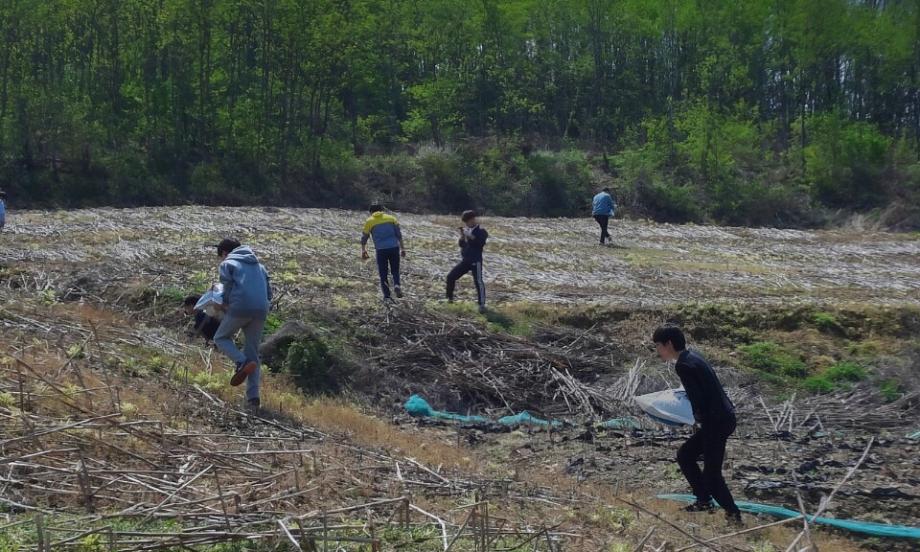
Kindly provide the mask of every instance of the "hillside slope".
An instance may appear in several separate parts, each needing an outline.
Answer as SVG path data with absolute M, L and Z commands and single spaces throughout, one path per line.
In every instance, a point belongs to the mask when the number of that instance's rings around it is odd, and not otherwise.
M 37 549 L 48 544 L 85 550 L 137 550 L 181 545 L 205 548 L 235 542 L 244 549 L 275 546 L 321 550 L 326 538 L 344 550 L 398 549 L 439 550 L 458 534 L 453 550 L 499 549 L 522 546 L 545 550 L 627 550 L 678 547 L 733 531 L 718 517 L 688 516 L 654 494 L 687 490 L 671 459 L 684 434 L 641 421 L 638 429 L 604 430 L 592 422 L 636 413 L 628 394 L 671 386 L 676 378 L 650 355 L 648 333 L 661 321 L 679 321 L 717 366 L 741 412 L 739 431 L 729 444 L 728 478 L 739 497 L 794 506 L 800 494 L 810 510 L 835 486 L 871 442 L 867 460 L 832 502 L 831 515 L 910 525 L 920 498 L 917 442 L 904 437 L 920 428 L 917 394 L 920 239 L 885 234 L 778 232 L 624 223 L 614 228 L 615 249 L 595 246 L 592 220 L 489 219 L 488 276 L 496 308 L 486 315 L 438 302 L 442 276 L 456 255 L 450 218 L 402 216 L 409 247 L 407 300 L 390 310 L 381 307 L 373 272 L 357 258 L 358 213 L 311 210 L 246 210 L 189 208 L 16 213 L 0 238 L 0 336 L 4 345 L 0 389 L 1 462 L 9 466 L 0 487 L 1 507 L 8 517 L 0 547 Z M 231 233 L 253 244 L 272 271 L 279 295 L 270 330 L 298 321 L 304 328 L 266 374 L 265 411 L 256 416 L 241 409 L 238 390 L 228 387 L 221 355 L 185 338 L 178 302 L 212 282 L 217 260 L 208 244 Z M 408 418 L 400 407 L 410 393 L 423 393 L 436 408 L 498 417 L 522 409 L 566 421 L 559 429 L 462 426 Z M 778 526 L 727 539 L 723 549 L 784 550 L 799 528 Z M 913 543 L 867 539 L 819 530 L 815 539 L 825 549 L 909 549 Z M 773 520 L 748 518 L 748 529 Z

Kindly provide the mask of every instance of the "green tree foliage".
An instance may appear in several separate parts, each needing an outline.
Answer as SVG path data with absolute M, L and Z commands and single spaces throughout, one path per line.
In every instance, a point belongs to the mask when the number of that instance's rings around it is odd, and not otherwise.
M 559 215 L 580 214 L 599 171 L 607 171 L 632 208 L 666 220 L 715 220 L 731 224 L 811 224 L 824 208 L 859 210 L 888 207 L 885 222 L 906 227 L 920 223 L 920 8 L 916 2 L 828 0 L 712 0 L 700 3 L 665 0 L 0 0 L 0 183 L 18 205 L 155 204 L 195 201 L 226 204 L 263 202 L 347 206 L 381 196 L 413 209 L 454 210 L 471 205 L 501 212 Z

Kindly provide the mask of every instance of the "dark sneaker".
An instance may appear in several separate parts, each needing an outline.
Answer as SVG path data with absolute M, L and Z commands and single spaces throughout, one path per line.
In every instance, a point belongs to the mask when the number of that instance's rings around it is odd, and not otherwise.
M 402 299 L 404 296 L 400 286 L 396 286 L 395 289 L 395 291 L 396 297 Z
M 254 361 L 248 361 L 236 370 L 230 381 L 231 386 L 240 386 L 257 368 L 258 364 Z
M 480 314 L 485 314 L 487 311 L 487 307 L 484 305 L 480 305 L 478 310 Z
M 248 400 L 247 405 L 250 410 L 255 412 L 259 411 L 260 407 L 260 400 L 259 398 L 256 398 Z
M 740 511 L 734 512 L 726 512 L 726 520 L 729 525 L 738 527 L 743 526 L 743 523 Z
M 711 512 L 715 509 L 711 502 L 704 502 L 698 501 L 683 508 L 685 512 Z

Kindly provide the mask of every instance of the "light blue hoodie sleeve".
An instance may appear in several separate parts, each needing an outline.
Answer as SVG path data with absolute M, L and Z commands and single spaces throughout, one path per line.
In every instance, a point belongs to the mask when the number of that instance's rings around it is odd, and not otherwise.
M 233 261 L 225 260 L 219 265 L 219 279 L 224 288 L 223 296 L 225 305 L 229 305 L 229 301 L 231 296 L 231 291 L 235 282 L 233 277 L 234 267 Z

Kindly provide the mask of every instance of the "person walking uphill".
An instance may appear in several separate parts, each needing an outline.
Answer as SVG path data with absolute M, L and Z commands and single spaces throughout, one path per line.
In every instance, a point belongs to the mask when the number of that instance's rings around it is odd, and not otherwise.
M 214 337 L 214 344 L 235 363 L 236 369 L 230 382 L 233 387 L 247 381 L 246 398 L 250 407 L 257 409 L 260 405 L 260 391 L 261 375 L 259 347 L 272 298 L 272 291 L 267 270 L 259 261 L 250 248 L 232 239 L 224 239 L 217 246 L 218 254 L 221 259 L 219 270 L 219 278 L 224 288 L 223 298 L 225 314 Z M 243 331 L 245 342 L 243 352 L 238 348 L 233 338 L 241 330 Z
M 400 277 L 400 258 L 405 256 L 405 249 L 401 231 L 397 218 L 383 212 L 383 207 L 379 204 L 372 204 L 369 209 L 371 214 L 364 225 L 361 239 L 362 259 L 368 259 L 367 244 L 368 240 L 373 237 L 381 287 L 385 301 L 391 300 L 391 291 L 389 285 L 389 273 L 392 272 L 395 293 L 398 298 L 403 298 Z
M 694 351 L 686 350 L 686 338 L 679 328 L 666 326 L 657 329 L 652 336 L 659 356 L 666 361 L 676 361 L 675 369 L 686 392 L 699 428 L 678 450 L 677 461 L 696 498 L 696 502 L 685 509 L 689 511 L 712 511 L 712 498 L 723 508 L 729 521 L 736 523 L 741 521 L 740 511 L 736 505 L 722 474 L 727 439 L 736 429 L 735 409 L 713 369 L 703 357 Z M 703 458 L 703 468 L 702 473 L 696 461 L 701 454 Z
M 592 202 L 592 213 L 601 230 L 600 242 L 601 246 L 605 244 L 605 240 L 609 240 L 611 237 L 608 231 L 609 220 L 615 215 L 616 204 L 607 186 L 602 191 L 595 195 Z
M 456 283 L 459 278 L 468 273 L 472 273 L 477 293 L 479 310 L 482 314 L 486 309 L 486 294 L 482 268 L 483 260 L 483 250 L 489 236 L 488 232 L 479 225 L 478 217 L 476 211 L 468 210 L 463 213 L 461 219 L 465 226 L 459 227 L 460 237 L 458 243 L 461 249 L 461 260 L 447 275 L 446 295 L 449 302 L 453 302 Z

